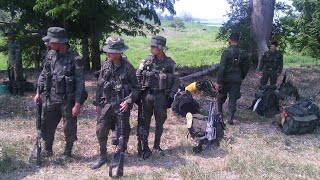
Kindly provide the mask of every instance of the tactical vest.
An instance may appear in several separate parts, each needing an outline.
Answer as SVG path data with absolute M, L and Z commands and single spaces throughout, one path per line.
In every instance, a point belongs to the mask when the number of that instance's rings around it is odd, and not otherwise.
M 280 57 L 280 53 L 276 51 L 277 52 L 272 53 L 269 51 L 268 50 L 265 54 L 265 60 L 263 70 L 275 70 L 276 72 L 278 65 L 278 60 Z
M 104 103 L 111 103 L 113 106 L 123 100 L 119 99 L 120 95 L 119 93 L 123 90 L 123 95 L 120 96 L 125 97 L 127 97 L 131 92 L 132 84 L 128 81 L 128 77 L 129 75 L 127 63 L 128 63 L 126 59 L 121 59 L 121 67 L 116 68 L 118 69 L 113 69 L 112 67 L 112 63 L 108 62 L 108 64 L 103 67 L 102 72 L 102 76 L 103 76 L 99 83 L 102 85 L 102 97 L 106 102 Z
M 53 101 L 74 100 L 75 98 L 75 78 L 74 73 L 75 67 L 74 60 L 78 55 L 77 53 L 67 52 L 67 57 L 64 61 L 59 60 L 56 53 L 50 53 L 47 58 L 47 60 L 44 65 L 44 67 L 46 70 L 44 87 L 40 88 L 48 97 L 53 94 L 58 95 L 56 99 L 50 99 Z M 84 103 L 88 96 L 88 94 L 84 87 L 84 89 L 81 95 L 80 104 Z
M 141 83 L 143 88 L 147 88 L 160 90 L 169 91 L 171 90 L 174 78 L 173 69 L 172 65 L 170 65 L 168 61 L 169 59 L 167 56 L 165 60 L 161 60 L 161 61 L 165 61 L 160 64 L 156 63 L 154 58 L 150 56 L 146 60 L 143 68 L 142 73 Z

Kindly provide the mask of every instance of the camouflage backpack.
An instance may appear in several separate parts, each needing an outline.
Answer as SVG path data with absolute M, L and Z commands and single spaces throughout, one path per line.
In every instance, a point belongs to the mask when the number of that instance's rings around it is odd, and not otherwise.
M 172 104 L 172 111 L 183 117 L 185 117 L 188 112 L 193 113 L 191 114 L 198 113 L 199 109 L 199 103 L 193 99 L 191 92 L 187 91 L 188 90 L 183 91 L 179 90 L 176 94 L 174 98 L 174 100 Z
M 302 134 L 309 133 L 313 132 L 316 127 L 317 127 L 320 117 L 320 111 L 318 106 L 311 101 L 310 100 L 307 100 L 300 102 L 292 106 L 286 107 L 282 113 L 281 114 L 281 120 L 282 132 L 288 135 L 295 134 Z

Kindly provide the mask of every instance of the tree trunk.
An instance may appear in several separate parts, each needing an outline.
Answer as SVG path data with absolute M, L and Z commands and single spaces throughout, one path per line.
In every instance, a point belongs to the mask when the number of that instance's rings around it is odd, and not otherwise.
M 97 71 L 101 69 L 100 49 L 99 40 L 99 32 L 98 32 L 96 27 L 96 23 L 93 19 L 90 24 L 91 24 L 91 50 L 92 66 L 92 70 L 96 70 Z
M 85 71 L 89 71 L 90 69 L 90 65 L 89 48 L 89 44 L 88 35 L 84 32 L 82 30 L 81 34 L 81 38 L 82 52 L 83 59 L 84 65 L 84 69 Z
M 268 48 L 267 43 L 270 37 L 272 29 L 272 26 L 274 14 L 275 0 L 251 0 L 252 2 L 252 11 L 251 18 L 252 28 L 252 32 L 256 45 L 256 49 L 258 61 L 258 66 L 259 68 L 261 62 L 261 58 L 263 54 Z

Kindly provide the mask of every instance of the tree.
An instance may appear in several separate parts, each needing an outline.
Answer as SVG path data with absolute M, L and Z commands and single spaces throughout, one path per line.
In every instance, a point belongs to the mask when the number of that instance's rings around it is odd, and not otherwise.
M 193 22 L 194 20 L 194 19 L 191 13 L 189 12 L 183 11 L 185 12 L 183 12 L 179 15 L 179 19 L 180 17 L 183 21 L 188 22 Z
M 293 0 L 293 5 L 295 8 L 295 10 L 291 9 L 288 11 L 287 16 L 283 17 L 281 21 L 283 25 L 283 28 L 286 34 L 286 39 L 290 44 L 293 49 L 304 54 L 307 54 L 313 57 L 318 58 L 320 55 L 320 30 L 319 32 L 320 26 L 320 1 L 311 1 L 297 0 Z
M 135 1 L 127 0 L 111 0 L 107 1 L 95 0 L 84 0 L 80 1 L 76 0 L 63 1 L 47 0 L 37 0 L 37 4 L 34 6 L 35 11 L 43 13 L 52 19 L 60 23 L 60 25 L 66 28 L 72 33 L 73 37 L 77 37 L 81 36 L 83 44 L 88 44 L 86 38 L 90 38 L 90 46 L 92 62 L 92 69 L 96 70 L 100 70 L 100 53 L 99 40 L 103 38 L 103 34 L 109 34 L 113 32 L 120 34 L 125 34 L 134 36 L 139 35 L 145 35 L 144 28 L 153 34 L 159 32 L 157 26 L 161 24 L 157 14 L 156 9 L 160 9 L 161 11 L 168 10 L 171 14 L 175 14 L 174 7 L 174 0 L 139 0 Z M 144 19 L 148 20 L 150 21 L 145 21 Z
M 282 30 L 281 23 L 279 23 L 279 18 L 274 19 L 274 11 L 281 11 L 285 8 L 285 4 L 281 3 L 276 3 L 275 5 L 275 0 L 270 0 L 266 1 L 262 0 L 227 0 L 230 5 L 230 11 L 227 15 L 229 19 L 220 29 L 218 34 L 217 39 L 222 40 L 228 39 L 229 35 L 233 32 L 239 33 L 241 38 L 240 45 L 243 48 L 249 51 L 252 55 L 252 59 L 256 61 L 261 59 L 263 52 L 268 49 L 268 45 L 271 40 L 276 39 L 280 39 L 277 37 L 280 37 L 278 33 L 283 33 Z
M 182 19 L 178 18 L 177 18 L 169 24 L 169 28 L 170 27 L 177 29 L 185 29 L 186 28 L 184 24 L 184 21 Z

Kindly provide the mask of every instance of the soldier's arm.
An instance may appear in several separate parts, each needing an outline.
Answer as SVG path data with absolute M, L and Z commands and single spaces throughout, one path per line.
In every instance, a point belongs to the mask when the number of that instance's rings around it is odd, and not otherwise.
M 128 70 L 128 80 L 131 85 L 131 93 L 126 97 L 125 97 L 124 101 L 125 101 L 129 104 L 135 103 L 138 98 L 140 93 L 140 86 L 137 79 L 135 70 L 134 69 L 131 65 Z
M 219 66 L 217 77 L 217 83 L 221 85 L 223 82 L 224 75 L 226 70 L 227 62 L 227 50 L 225 50 L 222 55 L 221 58 L 221 60 Z
M 141 86 L 142 81 L 141 83 L 142 79 L 142 73 L 145 63 L 145 59 L 143 59 L 140 64 L 136 72 L 136 77 L 138 81 L 138 82 Z
M 18 64 L 22 64 L 22 55 L 20 43 L 16 42 L 15 47 L 15 62 L 18 66 Z
M 266 60 L 266 53 L 264 53 L 261 58 L 260 63 L 260 64 L 257 69 L 258 71 L 262 71 L 264 64 Z
M 94 103 L 95 106 L 98 106 L 100 102 L 102 95 L 102 89 L 104 81 L 103 76 L 103 71 L 101 70 L 99 74 L 99 75 L 96 91 L 96 95 Z
M 277 73 L 281 74 L 280 73 L 282 72 L 283 68 L 283 56 L 280 52 L 279 54 L 279 58 L 278 62 Z
M 75 101 L 76 103 L 80 103 L 81 97 L 83 91 L 85 86 L 84 73 L 84 67 L 82 58 L 79 55 L 74 58 L 75 70 L 74 68 L 75 88 Z
M 179 74 L 177 70 L 176 69 L 176 65 L 174 62 L 173 67 L 173 82 L 171 90 L 169 96 L 170 98 L 174 98 L 174 96 L 178 90 L 180 85 Z
M 47 69 L 51 67 L 49 66 L 51 66 L 49 61 L 45 61 L 45 63 L 41 72 L 38 79 L 37 92 L 42 93 L 44 89 L 46 78 L 48 72 Z
M 0 52 L 7 51 L 8 49 L 8 47 L 6 46 L 0 46 Z

